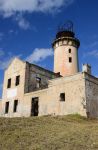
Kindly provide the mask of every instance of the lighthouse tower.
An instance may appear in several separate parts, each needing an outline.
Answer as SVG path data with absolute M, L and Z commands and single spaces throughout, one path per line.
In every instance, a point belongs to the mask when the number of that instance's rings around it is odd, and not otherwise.
M 73 24 L 68 22 L 67 27 L 65 25 L 59 29 L 59 30 L 56 35 L 56 37 L 52 44 L 52 46 L 54 50 L 54 72 L 56 73 L 60 72 L 60 75 L 65 76 L 72 75 L 78 72 L 79 72 L 79 68 L 78 55 L 78 49 L 80 45 L 80 44 L 79 40 L 75 37 L 75 33 L 73 31 Z

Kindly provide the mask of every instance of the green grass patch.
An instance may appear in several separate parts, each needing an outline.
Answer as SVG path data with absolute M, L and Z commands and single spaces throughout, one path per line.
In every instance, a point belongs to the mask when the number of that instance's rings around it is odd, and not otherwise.
M 93 149 L 98 150 L 98 120 L 91 120 L 81 116 L 77 114 L 73 115 L 63 116 L 52 117 L 52 116 L 39 117 L 21 118 L 0 118 L 0 150 L 95 150 Z

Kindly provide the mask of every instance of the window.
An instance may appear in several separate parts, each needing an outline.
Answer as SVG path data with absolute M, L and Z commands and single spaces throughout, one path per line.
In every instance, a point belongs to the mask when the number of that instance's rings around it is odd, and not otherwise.
M 5 114 L 7 114 L 9 110 L 9 102 L 6 102 L 5 105 Z
M 65 101 L 65 93 L 60 93 L 60 101 Z
M 69 57 L 69 63 L 73 62 L 72 61 L 72 57 Z
M 36 76 L 37 88 L 40 88 L 41 82 L 41 78 L 37 77 Z
M 7 88 L 11 88 L 11 79 L 12 78 L 8 79 L 8 81 Z
M 16 76 L 16 86 L 18 86 L 20 82 L 20 76 Z
M 14 107 L 13 112 L 17 112 L 18 102 L 18 100 L 14 100 Z
M 71 53 L 71 49 L 69 49 L 69 53 Z

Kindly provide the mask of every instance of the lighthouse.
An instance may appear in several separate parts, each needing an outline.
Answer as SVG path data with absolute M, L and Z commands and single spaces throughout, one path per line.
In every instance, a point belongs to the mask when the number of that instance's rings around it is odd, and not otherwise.
M 73 24 L 71 22 L 67 22 L 67 25 L 65 25 L 59 29 L 56 35 L 56 37 L 52 44 L 52 46 L 54 50 L 54 72 L 57 73 L 59 72 L 61 76 L 67 76 L 75 74 L 78 72 L 79 72 L 79 68 L 78 55 L 78 49 L 80 45 L 80 41 L 75 37 L 75 33 L 73 31 Z

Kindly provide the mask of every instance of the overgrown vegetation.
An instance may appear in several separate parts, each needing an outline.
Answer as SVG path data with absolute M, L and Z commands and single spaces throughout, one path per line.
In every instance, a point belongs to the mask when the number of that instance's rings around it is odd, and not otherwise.
M 89 120 L 85 118 L 78 115 L 67 115 L 69 116 L 57 117 L 53 117 L 49 116 L 43 117 L 21 118 L 14 118 L 10 119 L 6 118 L 0 118 L 0 150 L 98 150 L 98 120 Z

